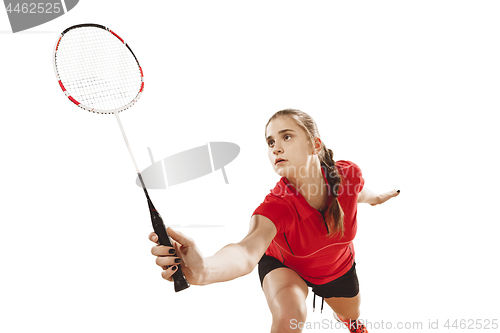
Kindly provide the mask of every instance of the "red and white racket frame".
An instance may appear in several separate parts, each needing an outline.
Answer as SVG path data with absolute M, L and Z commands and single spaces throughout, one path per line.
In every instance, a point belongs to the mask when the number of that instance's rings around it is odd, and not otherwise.
M 135 55 L 129 45 L 120 37 L 114 32 L 108 28 L 98 24 L 94 24 L 88 23 L 86 24 L 81 24 L 72 26 L 63 31 L 58 39 L 54 48 L 53 59 L 53 65 L 55 74 L 58 82 L 65 95 L 75 104 L 79 107 L 90 112 L 102 114 L 111 114 L 123 111 L 123 110 L 127 109 L 136 103 L 142 95 L 144 88 L 144 78 L 142 69 Z M 76 28 L 80 28 L 82 27 L 93 27 L 100 28 L 107 31 L 113 35 L 122 43 L 126 46 L 133 56 L 137 64 L 140 71 L 141 77 L 141 86 L 139 91 L 135 98 L 129 103 L 119 108 L 111 110 L 102 110 L 87 106 L 74 99 L 66 89 L 63 84 L 58 73 L 56 63 L 56 56 L 60 41 L 64 35 L 69 31 Z

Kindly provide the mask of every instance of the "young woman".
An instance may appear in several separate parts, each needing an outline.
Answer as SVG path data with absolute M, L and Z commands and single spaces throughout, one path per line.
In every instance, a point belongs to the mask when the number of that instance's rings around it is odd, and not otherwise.
M 357 230 L 356 214 L 358 202 L 374 205 L 382 203 L 399 194 L 396 190 L 377 195 L 364 187 L 364 180 L 358 165 L 348 161 L 334 161 L 332 151 L 326 148 L 321 140 L 315 121 L 307 114 L 299 110 L 287 109 L 275 113 L 266 124 L 265 133 L 269 159 L 275 171 L 282 177 L 275 187 L 253 214 L 247 236 L 238 243 L 228 244 L 211 257 L 204 258 L 191 238 L 169 228 L 168 232 L 174 241 L 174 248 L 156 245 L 152 249 L 153 255 L 157 256 L 156 264 L 163 268 L 162 277 L 170 282 L 179 262 L 187 279 L 192 285 L 203 285 L 230 280 L 250 273 L 258 265 L 260 280 L 272 317 L 271 332 L 302 332 L 298 324 L 306 320 L 306 299 L 309 287 L 331 307 L 339 320 L 345 323 L 350 332 L 367 332 L 363 324 L 357 321 L 359 317 L 360 297 L 355 265 L 355 255 L 352 242 Z M 156 234 L 150 233 L 150 240 L 157 242 Z

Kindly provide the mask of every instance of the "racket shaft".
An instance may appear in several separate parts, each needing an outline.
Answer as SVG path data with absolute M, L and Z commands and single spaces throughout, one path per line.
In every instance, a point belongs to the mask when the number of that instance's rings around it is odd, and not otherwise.
M 158 237 L 158 241 L 160 245 L 168 246 L 173 247 L 168 234 L 165 227 L 163 220 L 160 215 L 152 205 L 152 204 L 148 199 L 148 203 L 150 207 L 151 218 L 154 230 Z M 176 292 L 178 292 L 187 288 L 190 286 L 182 271 L 181 265 L 179 264 L 176 271 L 172 276 L 174 283 L 174 288 Z

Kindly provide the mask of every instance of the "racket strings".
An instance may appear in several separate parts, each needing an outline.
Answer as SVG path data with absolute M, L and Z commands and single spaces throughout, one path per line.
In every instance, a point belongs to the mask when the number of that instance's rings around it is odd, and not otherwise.
M 79 43 L 76 49 L 76 54 L 72 54 L 72 59 L 77 61 L 71 64 L 76 71 L 72 70 L 72 75 L 77 74 L 77 77 L 82 77 L 84 73 L 88 77 L 76 81 L 75 87 L 77 91 L 83 91 L 82 97 L 89 95 L 93 101 L 106 101 L 113 100 L 113 98 L 124 94 L 124 90 L 120 91 L 120 85 L 128 83 L 123 74 L 124 62 L 116 55 L 123 55 L 127 52 L 115 52 L 121 50 L 111 50 L 112 58 L 103 51 L 108 51 L 111 42 L 111 46 L 116 46 L 117 42 L 111 34 L 105 34 L 104 37 L 108 37 L 106 43 L 102 43 L 102 39 L 99 39 L 100 36 L 96 36 L 95 29 L 87 29 L 95 35 L 90 38 L 78 38 Z M 103 79 L 95 75 L 89 75 L 88 68 L 96 70 Z M 110 74 L 115 75 L 119 75 L 120 84 L 119 86 Z M 88 45 L 90 40 L 96 42 L 94 46 Z M 124 105 L 126 101 L 120 101 L 120 104 Z M 109 59 L 103 63 L 102 59 Z M 123 46 L 119 42 L 117 46 Z M 109 96 L 107 99 L 103 96 Z M 103 29 L 102 32 L 107 33 Z
M 138 63 L 133 55 L 125 45 L 107 30 L 93 27 L 83 27 L 70 30 L 60 40 L 55 60 L 58 73 L 62 83 L 68 92 L 75 100 L 84 105 L 99 110 L 112 110 L 121 109 L 134 101 L 139 93 L 142 83 L 142 78 Z

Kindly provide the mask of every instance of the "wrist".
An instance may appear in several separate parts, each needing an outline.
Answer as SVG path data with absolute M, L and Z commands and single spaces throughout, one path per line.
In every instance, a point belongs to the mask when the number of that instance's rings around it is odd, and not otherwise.
M 211 276 L 209 266 L 209 258 L 203 258 L 202 265 L 202 267 L 200 277 L 200 285 L 207 285 L 212 283 L 210 277 Z

